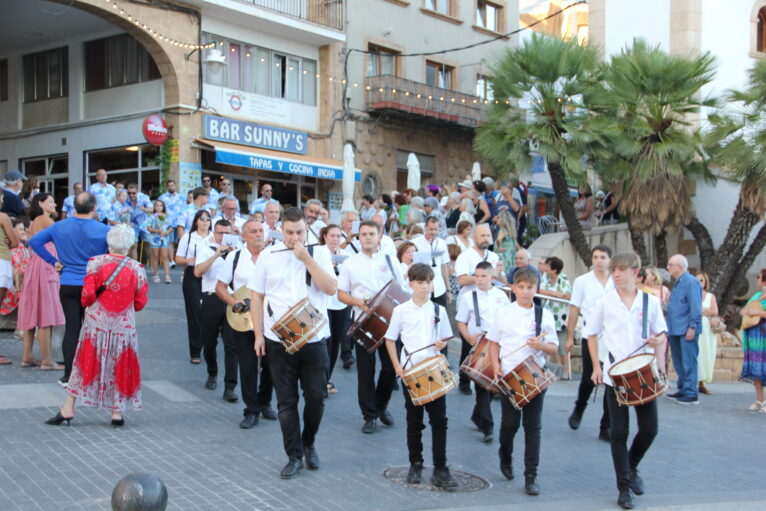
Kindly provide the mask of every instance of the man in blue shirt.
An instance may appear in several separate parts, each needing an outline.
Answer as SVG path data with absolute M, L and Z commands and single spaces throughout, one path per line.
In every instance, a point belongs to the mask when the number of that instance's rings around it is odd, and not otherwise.
M 264 211 L 265 207 L 268 203 L 275 203 L 280 204 L 277 200 L 272 198 L 273 190 L 271 183 L 264 183 L 261 188 L 261 197 L 254 200 L 251 204 L 249 212 L 250 215 L 254 215 L 255 213 Z
M 698 395 L 697 360 L 699 349 L 698 341 L 701 328 L 702 294 L 701 286 L 695 277 L 688 272 L 688 262 L 684 256 L 677 254 L 670 258 L 667 268 L 674 281 L 667 309 L 667 315 L 668 335 L 674 367 L 678 377 L 678 391 L 667 396 L 674 399 L 681 404 L 699 404 Z
M 60 219 L 63 219 L 71 217 L 75 214 L 74 201 L 75 197 L 81 192 L 83 191 L 83 185 L 78 182 L 73 184 L 73 191 L 74 193 L 65 198 L 61 211 Z
M 59 382 L 63 387 L 67 384 L 71 371 L 83 318 L 84 309 L 81 304 L 80 298 L 88 261 L 92 257 L 109 252 L 106 237 L 110 227 L 93 219 L 97 201 L 95 196 L 88 192 L 82 192 L 75 197 L 75 215 L 56 223 L 38 233 L 29 240 L 29 246 L 37 255 L 50 264 L 60 273 L 60 299 L 65 318 L 65 332 L 62 344 L 65 366 L 65 374 Z M 53 241 L 58 257 L 54 257 L 45 247 L 45 243 Z

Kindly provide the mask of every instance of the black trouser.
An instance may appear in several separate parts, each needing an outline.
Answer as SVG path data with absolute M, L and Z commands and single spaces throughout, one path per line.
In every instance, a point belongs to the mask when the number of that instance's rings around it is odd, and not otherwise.
M 446 467 L 446 449 L 447 427 L 448 420 L 446 414 L 446 396 L 442 396 L 435 400 L 424 405 L 417 406 L 413 404 L 407 386 L 402 385 L 405 403 L 407 428 L 407 443 L 410 463 L 423 462 L 423 455 L 422 432 L 425 428 L 424 421 L 424 410 L 428 413 L 432 436 L 432 451 L 433 463 L 436 468 Z
M 220 333 L 223 342 L 224 354 L 224 378 L 225 388 L 232 389 L 237 386 L 237 355 L 230 329 L 224 327 L 227 325 L 226 312 L 226 304 L 214 294 L 203 293 L 199 315 L 200 325 L 200 338 L 203 345 L 203 351 L 209 376 L 216 377 L 218 373 L 217 354 L 218 337 Z
M 396 375 L 384 342 L 376 351 L 381 363 L 380 372 L 378 377 L 377 386 L 375 383 L 376 353 L 368 353 L 366 348 L 357 343 L 356 348 L 358 387 L 358 401 L 363 416 L 365 420 L 378 418 L 381 412 L 386 411 L 396 380 Z
M 241 384 L 241 393 L 245 408 L 243 412 L 244 416 L 260 413 L 262 409 L 270 405 L 273 388 L 272 380 L 267 356 L 260 357 L 260 374 L 258 365 L 259 359 L 255 352 L 254 345 L 254 335 L 252 331 L 240 332 L 234 330 L 227 324 L 226 329 L 230 331 L 235 346 L 239 368 Z
M 522 424 L 524 429 L 525 443 L 524 461 L 525 465 L 524 476 L 536 476 L 539 463 L 539 458 L 541 434 L 541 421 L 545 390 L 520 410 L 515 409 L 507 398 L 501 399 L 502 413 L 502 420 L 500 430 L 500 447 L 499 451 L 501 462 L 509 465 L 512 461 L 514 436 Z
M 595 386 L 591 379 L 593 369 L 592 360 L 589 351 L 589 347 L 587 339 L 582 339 L 582 367 L 581 378 L 579 386 L 577 399 L 575 403 L 575 409 L 581 413 L 585 410 L 586 406 Z M 607 403 L 607 397 L 605 392 L 602 402 L 603 411 L 600 423 L 600 429 L 605 430 L 609 429 L 610 425 L 609 411 Z
M 338 310 L 328 309 L 329 321 L 329 325 L 331 336 L 327 343 L 329 359 L 329 365 L 327 378 L 329 382 L 332 375 L 338 356 L 339 352 L 346 343 L 349 347 L 349 356 L 341 358 L 344 360 L 350 356 L 350 340 L 347 334 L 348 321 L 351 307 L 349 306 Z
M 187 323 L 187 330 L 190 358 L 195 359 L 200 358 L 202 347 L 200 336 L 200 332 L 199 313 L 202 294 L 201 289 L 201 278 L 194 276 L 193 270 L 193 266 L 187 266 L 184 271 L 182 287 Z
M 645 404 L 631 407 L 618 405 L 613 387 L 605 385 L 607 401 L 612 424 L 611 435 L 611 450 L 618 489 L 622 490 L 630 487 L 630 470 L 636 468 L 651 445 L 658 432 L 658 419 L 657 400 Z M 635 410 L 638 430 L 628 451 L 627 444 L 629 433 L 629 411 L 632 407 Z
M 461 341 L 461 350 L 458 367 L 460 367 L 472 348 L 472 346 L 465 340 L 462 335 L 460 335 Z M 462 386 L 467 386 L 470 388 L 471 381 L 469 377 L 462 372 L 459 372 L 459 384 Z M 479 388 L 478 384 L 473 386 L 476 388 Z
M 493 397 L 491 393 L 480 386 L 475 384 L 475 404 L 471 418 L 473 421 L 478 423 L 480 430 L 484 433 L 490 433 L 493 431 L 494 423 L 491 408 L 491 404 Z
M 296 353 L 288 354 L 281 343 L 266 339 L 266 348 L 278 404 L 278 415 L 283 437 L 284 448 L 290 459 L 303 459 L 303 446 L 313 446 L 321 421 L 324 409 L 324 400 L 327 395 L 327 384 L 326 373 L 329 362 L 325 340 L 306 344 Z M 299 381 L 304 395 L 303 430 L 301 434 L 300 416 L 298 412 L 299 390 Z
M 59 296 L 65 319 L 65 331 L 62 343 L 62 350 L 64 359 L 65 371 L 63 379 L 68 381 L 71 373 L 77 347 L 84 314 L 84 309 L 81 303 L 81 298 L 82 286 L 61 285 L 59 291 Z

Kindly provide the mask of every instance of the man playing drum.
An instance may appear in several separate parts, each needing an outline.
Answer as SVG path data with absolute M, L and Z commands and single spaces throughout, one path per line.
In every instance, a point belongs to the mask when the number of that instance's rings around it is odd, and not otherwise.
M 532 269 L 523 268 L 515 272 L 512 288 L 517 300 L 496 312 L 495 320 L 486 335 L 490 342 L 490 355 L 495 371 L 495 378 L 502 378 L 531 356 L 535 358 L 541 368 L 545 363 L 545 354 L 555 354 L 559 345 L 552 313 L 532 303 L 538 287 L 538 276 Z M 523 419 L 525 442 L 524 462 L 525 466 L 525 492 L 529 495 L 539 495 L 540 489 L 536 481 L 540 447 L 542 411 L 545 389 L 520 409 L 516 409 L 508 399 L 501 399 L 502 415 L 499 455 L 501 473 L 509 480 L 514 478 L 512 464 L 513 444 L 515 435 Z
M 638 431 L 628 451 L 627 444 L 629 429 L 629 408 L 618 403 L 609 371 L 615 362 L 621 361 L 636 353 L 643 352 L 653 353 L 654 347 L 665 343 L 667 327 L 658 298 L 649 294 L 644 311 L 644 292 L 638 289 L 635 283 L 641 264 L 638 255 L 631 253 L 614 255 L 609 265 L 616 289 L 611 291 L 596 303 L 587 321 L 586 333 L 593 363 L 592 382 L 596 385 L 603 382 L 606 386 L 605 393 L 611 421 L 611 451 L 619 490 L 618 505 L 625 509 L 632 509 L 635 505 L 634 493 L 641 496 L 644 492 L 644 484 L 638 472 L 638 465 L 651 445 L 658 430 L 658 416 L 656 399 L 634 407 L 636 414 Z M 602 370 L 598 362 L 597 335 L 602 334 L 609 354 Z M 646 323 L 646 339 L 643 338 L 644 322 Z
M 396 374 L 401 377 L 404 371 L 430 358 L 436 357 L 439 350 L 443 349 L 452 333 L 445 308 L 430 301 L 434 273 L 428 265 L 417 262 L 408 269 L 409 285 L 414 292 L 411 299 L 395 307 L 390 322 L 389 328 L 385 335 L 387 352 L 394 366 Z M 448 490 L 457 487 L 457 483 L 452 476 L 447 466 L 446 451 L 447 424 L 446 407 L 446 394 L 421 406 L 414 406 L 408 389 L 403 384 L 407 426 L 407 443 L 409 454 L 410 467 L 407 479 L 407 484 L 420 484 L 423 465 L 422 430 L 426 428 L 423 421 L 424 409 L 428 413 L 432 434 L 432 448 L 434 468 L 431 482 L 435 487 Z M 403 346 L 401 356 L 396 354 L 396 342 L 400 337 Z
M 397 286 L 400 279 L 394 265 L 397 261 L 380 249 L 378 225 L 371 221 L 365 221 L 360 224 L 358 237 L 362 250 L 345 260 L 340 269 L 338 289 L 338 298 L 341 302 L 353 306 L 352 319 L 369 310 L 366 303 L 393 278 L 397 282 L 393 284 Z M 375 353 L 369 353 L 364 347 L 357 343 L 356 350 L 358 385 L 358 401 L 365 423 L 362 429 L 362 433 L 371 434 L 376 431 L 378 417 L 387 427 L 394 424 L 393 417 L 387 409 L 396 378 L 388 352 L 384 349 L 377 350 L 381 365 L 377 386 L 375 382 Z
M 497 310 L 510 303 L 507 294 L 496 287 L 491 286 L 494 273 L 492 265 L 487 261 L 481 261 L 476 267 L 474 273 L 477 289 L 469 293 L 464 293 L 458 306 L 456 318 L 458 330 L 462 338 L 466 340 L 471 346 L 475 346 L 481 336 L 494 324 Z M 476 403 L 471 416 L 471 420 L 484 435 L 483 442 L 488 443 L 492 441 L 494 424 L 491 409 L 492 394 L 480 386 L 476 384 Z
M 306 298 L 326 318 L 326 304 L 328 297 L 335 293 L 337 286 L 329 251 L 323 246 L 314 246 L 311 254 L 305 245 L 307 226 L 303 214 L 299 209 L 292 207 L 284 210 L 282 226 L 284 242 L 278 242 L 261 252 L 256 262 L 248 286 L 252 291 L 251 313 L 255 339 L 254 345 L 257 356 L 268 356 L 272 379 L 277 396 L 279 420 L 282 432 L 284 447 L 289 459 L 280 474 L 283 479 L 294 478 L 303 467 L 303 456 L 309 469 L 319 469 L 319 459 L 314 444 L 322 417 L 327 390 L 327 372 L 329 360 L 326 344 L 329 331 L 327 324 L 298 351 L 290 355 L 271 328 L 292 307 Z M 303 415 L 304 423 L 302 433 L 298 408 L 300 382 L 305 402 Z M 269 301 L 264 312 L 264 299 Z
M 260 375 L 259 371 L 259 358 L 253 349 L 254 335 L 252 330 L 243 332 L 234 330 L 227 323 L 226 328 L 231 334 L 236 350 L 240 373 L 242 398 L 245 404 L 244 417 L 238 426 L 243 429 L 249 429 L 257 425 L 259 413 L 267 420 L 276 420 L 277 417 L 270 405 L 273 388 L 267 357 L 260 357 Z M 256 220 L 248 220 L 242 227 L 242 235 L 245 246 L 232 253 L 226 258 L 217 275 L 216 293 L 221 300 L 233 309 L 235 313 L 249 314 L 250 305 L 237 301 L 230 292 L 236 291 L 247 285 L 257 260 L 264 246 L 264 226 Z

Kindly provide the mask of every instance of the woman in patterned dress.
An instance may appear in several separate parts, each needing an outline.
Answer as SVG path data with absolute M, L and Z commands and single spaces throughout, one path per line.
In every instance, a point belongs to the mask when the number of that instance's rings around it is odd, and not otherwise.
M 763 382 L 766 377 L 766 269 L 761 269 L 757 277 L 758 292 L 747 303 L 760 302 L 760 310 L 750 310 L 743 307 L 740 311 L 741 316 L 757 316 L 761 319 L 758 324 L 742 331 L 742 346 L 744 353 L 741 379 L 752 381 L 756 392 L 756 401 L 747 408 L 752 411 L 756 411 L 762 414 L 766 414 L 766 400 L 764 396 Z
M 147 302 L 147 278 L 143 268 L 138 262 L 126 257 L 136 238 L 133 229 L 127 225 L 117 225 L 110 230 L 107 237 L 110 253 L 91 258 L 87 266 L 81 300 L 86 309 L 72 372 L 67 387 L 67 397 L 63 406 L 55 416 L 47 420 L 46 424 L 59 425 L 66 420 L 68 426 L 74 415 L 75 401 L 80 398 L 82 405 L 111 410 L 111 426 L 124 426 L 123 412 L 128 409 L 140 410 L 142 406 L 135 313 L 143 309 Z M 122 268 L 109 285 L 98 295 L 99 288 L 105 285 L 120 264 Z
M 541 270 L 541 280 L 539 288 L 539 294 L 566 300 L 570 300 L 572 289 L 571 284 L 567 276 L 562 273 L 564 263 L 559 257 L 550 257 L 545 260 Z M 543 305 L 553 314 L 559 341 L 559 349 L 555 357 L 555 361 L 564 367 L 566 377 L 562 376 L 562 379 L 567 380 L 571 378 L 571 369 L 565 349 L 567 316 L 569 308 L 568 304 L 546 299 Z

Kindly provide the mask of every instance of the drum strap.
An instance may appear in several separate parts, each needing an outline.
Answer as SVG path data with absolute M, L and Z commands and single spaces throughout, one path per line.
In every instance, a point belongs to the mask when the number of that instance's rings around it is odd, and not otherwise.
M 306 285 L 309 286 L 311 285 L 311 276 L 307 268 L 306 273 Z M 311 257 L 313 257 L 314 246 L 313 245 L 309 245 L 308 244 L 307 249 Z
M 235 273 L 241 253 L 244 248 L 237 251 L 234 257 L 233 264 L 231 279 L 231 284 L 233 288 L 234 281 L 234 277 Z
M 397 276 L 394 270 L 389 254 L 385 254 L 385 258 L 393 279 L 395 281 L 397 280 Z
M 648 336 L 648 320 L 647 316 L 648 302 L 648 294 L 643 292 L 642 307 L 642 336 L 645 340 Z M 646 342 L 631 353 L 629 356 L 631 356 L 643 348 L 649 343 Z M 611 364 L 614 364 L 615 360 L 613 355 L 609 351 L 608 357 Z
M 191 243 L 191 233 L 192 235 L 191 231 L 188 235 L 187 241 L 187 245 L 185 255 L 185 256 L 183 257 L 188 258 L 189 247 Z
M 481 319 L 479 307 L 478 296 L 476 289 L 472 293 L 473 302 L 474 308 L 475 320 L 476 326 L 480 328 L 481 326 Z
M 537 304 L 534 305 L 535 325 L 535 337 L 539 336 L 541 332 L 542 324 L 541 326 L 542 320 L 543 311 L 541 306 Z

